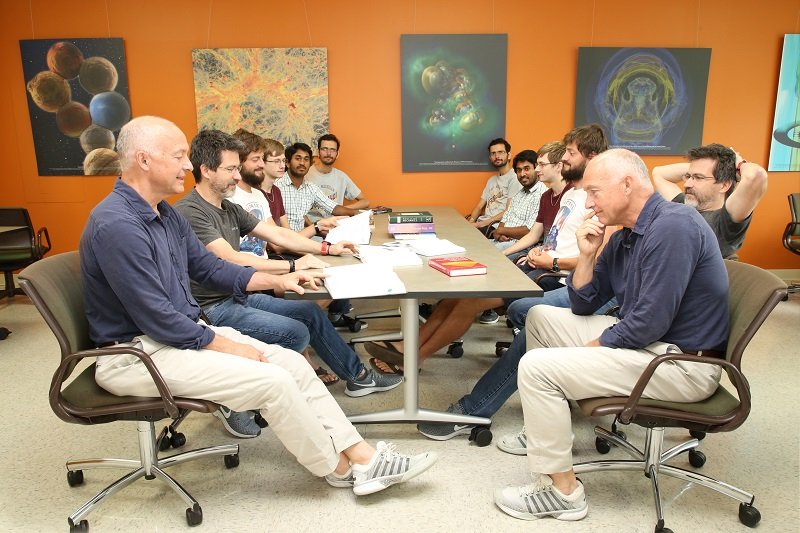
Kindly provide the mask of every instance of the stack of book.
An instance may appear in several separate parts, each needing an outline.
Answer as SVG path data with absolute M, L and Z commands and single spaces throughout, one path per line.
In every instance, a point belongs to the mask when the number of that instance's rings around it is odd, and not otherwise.
M 391 213 L 388 218 L 388 232 L 398 238 L 402 238 L 417 237 L 422 238 L 435 236 L 435 227 L 432 214 L 427 211 L 420 211 L 418 212 L 401 212 Z

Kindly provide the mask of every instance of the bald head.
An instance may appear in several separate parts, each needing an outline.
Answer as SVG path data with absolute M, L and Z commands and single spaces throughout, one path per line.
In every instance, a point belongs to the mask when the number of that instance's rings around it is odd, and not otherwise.
M 600 154 L 591 160 L 586 167 L 583 185 L 588 194 L 586 207 L 594 210 L 601 222 L 607 225 L 621 225 L 632 228 L 644 204 L 654 192 L 646 166 L 641 158 L 633 152 L 623 149 L 611 149 Z
M 168 120 L 154 116 L 142 116 L 133 119 L 123 126 L 119 133 L 116 145 L 116 150 L 119 155 L 123 172 L 132 169 L 136 163 L 136 153 L 140 151 L 149 153 L 153 153 L 159 149 L 159 145 L 163 138 L 168 135 L 180 130 L 175 124 Z

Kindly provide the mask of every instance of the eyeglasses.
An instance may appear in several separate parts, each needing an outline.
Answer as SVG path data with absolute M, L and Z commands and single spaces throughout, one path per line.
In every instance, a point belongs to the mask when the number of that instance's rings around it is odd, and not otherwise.
M 241 165 L 237 166 L 219 167 L 218 166 L 217 171 L 222 170 L 230 174 L 241 171 L 242 167 Z
M 697 181 L 712 180 L 716 180 L 716 178 L 712 176 L 706 176 L 702 174 L 694 174 L 686 173 L 683 177 L 683 181 L 688 181 L 690 179 Z
M 266 159 L 265 162 L 270 163 L 276 163 L 285 165 L 287 160 L 285 159 L 287 158 L 281 158 L 279 159 Z
M 320 148 L 319 151 L 320 153 L 324 152 L 333 153 L 338 152 L 338 148 L 326 147 L 322 147 L 324 148 Z
M 554 163 L 550 162 L 545 163 L 539 162 L 537 160 L 537 162 L 534 168 L 545 167 L 549 165 L 555 165 L 559 163 L 559 162 Z

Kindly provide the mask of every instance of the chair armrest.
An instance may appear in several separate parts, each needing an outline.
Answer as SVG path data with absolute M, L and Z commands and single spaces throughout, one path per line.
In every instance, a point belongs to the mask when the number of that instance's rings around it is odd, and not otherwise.
M 95 358 L 108 355 L 119 355 L 123 354 L 132 355 L 140 359 L 150 374 L 164 404 L 165 410 L 171 418 L 176 418 L 179 414 L 179 409 L 165 381 L 147 353 L 137 348 L 122 346 L 111 346 L 109 347 L 86 350 L 74 353 L 64 358 L 55 373 L 51 385 L 51 394 L 60 394 L 61 386 L 71 373 L 77 363 L 86 358 Z
M 566 278 L 569 274 L 564 272 L 560 271 L 558 272 L 545 272 L 539 275 L 535 278 L 534 282 L 538 283 L 538 281 L 542 279 L 551 277 L 556 278 Z
M 636 416 L 639 402 L 645 389 L 658 366 L 667 361 L 684 361 L 716 365 L 725 369 L 738 394 L 740 402 L 749 410 L 751 400 L 747 379 L 736 366 L 724 359 L 680 353 L 657 355 L 648 365 L 642 373 L 633 388 L 619 416 L 620 423 L 627 424 Z
M 46 227 L 42 227 L 37 231 L 36 238 L 36 247 L 37 253 L 39 258 L 43 257 L 46 253 L 50 251 L 51 247 L 51 242 L 49 237 L 49 233 Z M 46 245 L 43 245 L 43 235 L 46 242 Z

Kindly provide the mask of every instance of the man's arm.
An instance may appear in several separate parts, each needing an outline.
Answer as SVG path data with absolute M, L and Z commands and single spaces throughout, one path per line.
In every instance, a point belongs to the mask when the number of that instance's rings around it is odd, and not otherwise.
M 358 214 L 358 210 L 353 208 L 345 207 L 340 205 L 336 205 L 331 212 L 335 216 L 353 216 Z
M 689 167 L 689 163 L 677 163 L 668 165 L 654 167 L 652 171 L 652 178 L 655 189 L 665 200 L 670 201 L 674 199 L 682 191 L 678 184 L 683 181 L 683 177 L 688 171 Z
M 539 242 L 543 234 L 543 225 L 537 221 L 533 226 L 526 234 L 519 238 L 519 240 L 511 246 L 503 251 L 503 255 L 510 255 L 516 252 L 521 251 L 534 245 Z
M 515 239 L 520 239 L 529 233 L 531 229 L 525 226 L 521 226 L 507 227 L 503 222 L 495 229 L 494 238 L 500 241 Z M 505 239 L 501 239 L 501 237 L 505 237 Z
M 736 156 L 736 162 L 740 175 L 740 180 L 731 194 L 725 202 L 725 206 L 733 222 L 740 223 L 752 214 L 761 197 L 765 194 L 767 187 L 768 174 L 764 168 L 753 162 L 743 160 L 741 156 L 737 151 Z
M 347 204 L 346 207 L 355 211 L 369 208 L 370 204 L 369 200 L 361 194 L 358 194 L 353 200 L 353 201 Z
M 278 226 L 270 225 L 260 222 L 251 233 L 257 237 L 277 245 L 292 252 L 298 253 L 315 254 L 322 253 L 322 245 L 318 242 L 312 240 L 299 233 Z M 343 253 L 351 253 L 355 251 L 355 246 L 351 243 L 343 243 L 344 246 L 333 245 L 328 252 L 331 255 L 340 255 Z M 328 230 L 336 226 L 336 219 L 328 218 L 317 222 L 321 229 Z M 305 268 L 322 268 L 318 266 L 305 266 Z M 298 260 L 298 270 L 299 266 L 300 259 Z
M 486 201 L 481 198 L 468 216 L 466 217 L 468 221 L 473 223 L 477 221 L 478 217 L 483 213 L 486 206 Z

